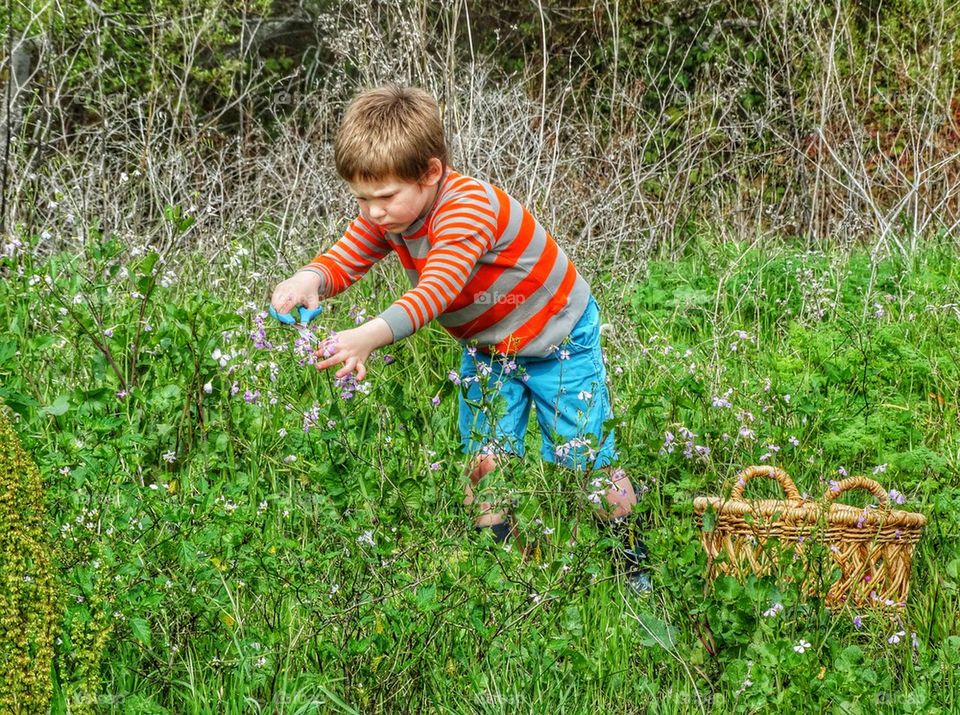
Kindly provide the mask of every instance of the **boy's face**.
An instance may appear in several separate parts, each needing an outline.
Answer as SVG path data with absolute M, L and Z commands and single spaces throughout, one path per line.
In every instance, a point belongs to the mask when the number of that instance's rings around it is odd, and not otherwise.
M 357 199 L 361 215 L 367 220 L 389 232 L 398 233 L 403 231 L 425 214 L 431 207 L 436 196 L 439 182 L 444 169 L 438 159 L 431 159 L 428 171 L 419 183 L 391 177 L 380 180 L 369 181 L 355 180 L 348 183 L 351 191 Z

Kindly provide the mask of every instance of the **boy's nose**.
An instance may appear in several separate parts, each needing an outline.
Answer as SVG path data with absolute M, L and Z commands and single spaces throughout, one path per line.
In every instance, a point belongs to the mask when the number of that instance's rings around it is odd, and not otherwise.
M 371 206 L 369 210 L 371 217 L 375 219 L 383 218 L 386 214 L 385 209 L 381 207 Z

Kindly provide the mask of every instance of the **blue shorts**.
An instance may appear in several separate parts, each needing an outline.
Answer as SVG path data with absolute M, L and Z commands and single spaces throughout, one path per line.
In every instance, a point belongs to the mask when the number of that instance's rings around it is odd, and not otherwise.
M 459 426 L 463 451 L 467 454 L 488 453 L 493 454 L 510 453 L 522 456 L 531 406 L 536 405 L 536 414 L 542 437 L 541 455 L 544 460 L 578 470 L 587 471 L 606 466 L 618 459 L 612 427 L 604 431 L 604 423 L 612 418 L 612 414 L 601 350 L 599 308 L 592 296 L 587 307 L 568 337 L 556 349 L 554 355 L 544 358 L 529 358 L 488 354 L 469 348 L 464 351 L 460 369 Z

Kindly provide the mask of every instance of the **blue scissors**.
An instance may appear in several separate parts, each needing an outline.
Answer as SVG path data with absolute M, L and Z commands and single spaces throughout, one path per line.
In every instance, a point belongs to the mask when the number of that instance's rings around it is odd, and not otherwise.
M 278 321 L 286 325 L 297 327 L 300 336 L 311 343 L 317 342 L 318 338 L 313 332 L 308 329 L 308 324 L 322 312 L 322 306 L 310 309 L 302 305 L 295 306 L 299 316 L 299 320 L 293 316 L 291 312 L 282 313 L 278 313 L 272 305 L 269 308 L 269 314 Z

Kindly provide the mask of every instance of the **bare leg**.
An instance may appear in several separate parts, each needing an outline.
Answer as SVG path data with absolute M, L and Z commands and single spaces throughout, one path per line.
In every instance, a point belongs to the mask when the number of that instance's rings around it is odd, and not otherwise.
M 602 508 L 597 511 L 597 516 L 602 520 L 610 520 L 620 518 L 630 514 L 637 502 L 633 487 L 626 473 L 621 469 L 607 466 L 598 471 L 606 472 L 606 479 L 612 483 L 605 496 L 610 511 Z
M 472 506 L 475 500 L 473 488 L 478 484 L 480 480 L 496 468 L 496 461 L 493 455 L 476 455 L 472 460 L 466 474 L 471 482 L 465 485 L 465 497 L 463 502 L 464 506 Z M 486 502 L 480 502 L 478 509 L 479 514 L 475 519 L 475 525 L 479 527 L 487 527 L 505 522 L 506 512 L 494 512 L 492 503 Z

